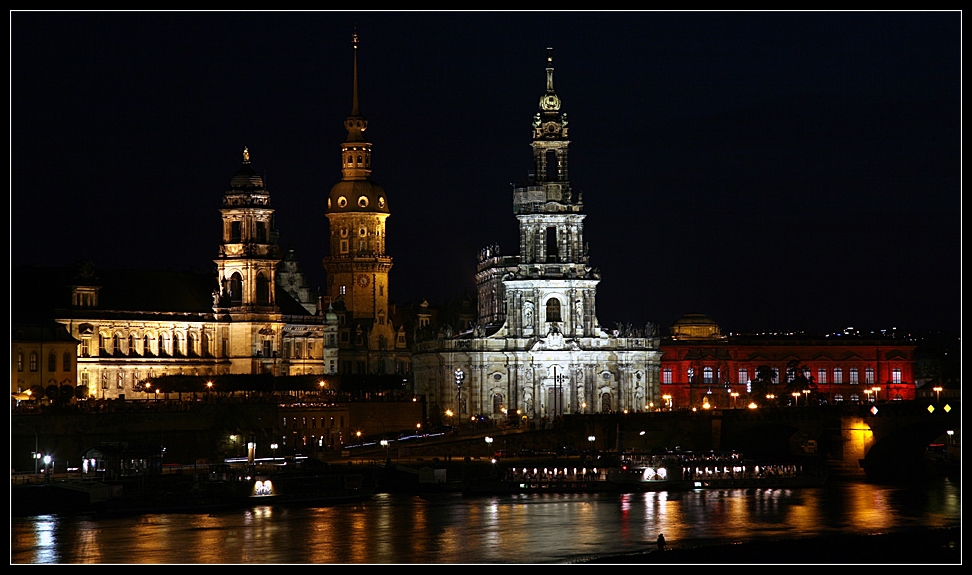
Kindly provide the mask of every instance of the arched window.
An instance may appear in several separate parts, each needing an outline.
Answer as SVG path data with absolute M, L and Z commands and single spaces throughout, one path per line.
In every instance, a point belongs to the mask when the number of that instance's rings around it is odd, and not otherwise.
M 23 370 L 23 353 L 22 351 L 18 351 L 17 366 L 18 366 L 17 370 L 22 372 Z
M 112 354 L 120 354 L 121 352 L 120 340 L 119 335 L 116 333 L 112 335 Z
M 201 336 L 201 344 L 200 355 L 204 357 L 211 357 L 210 344 L 210 339 L 207 332 L 203 332 Z
M 502 413 L 503 401 L 503 396 L 497 393 L 493 395 L 492 400 L 492 411 L 494 414 L 498 414 Z
M 262 272 L 257 275 L 257 283 L 256 287 L 257 291 L 256 295 L 257 297 L 257 303 L 264 305 L 269 304 L 270 300 L 270 281 Z
M 128 340 L 128 353 L 129 355 L 137 353 L 136 342 L 136 338 L 135 334 L 130 334 Z
M 158 343 L 157 341 L 158 351 L 159 356 L 168 354 L 168 349 L 167 340 L 165 334 L 160 333 L 158 337 Z
M 62 357 L 62 371 L 68 372 L 71 371 L 71 356 L 69 352 L 65 351 Z
M 150 339 L 149 335 L 145 334 L 143 338 L 143 354 L 147 355 L 151 354 Z
M 561 322 L 561 306 L 560 301 L 556 298 L 550 298 L 546 304 L 546 322 Z
M 56 372 L 56 356 L 53 351 L 49 353 L 47 370 L 50 372 Z
M 233 274 L 229 281 L 229 296 L 231 305 L 240 305 L 242 302 L 242 277 L 238 272 Z
M 190 332 L 187 335 L 187 344 L 186 355 L 191 356 L 196 356 L 195 349 L 195 339 L 194 334 Z
M 181 340 L 180 335 L 177 333 L 173 334 L 173 338 L 172 355 L 174 356 L 178 356 L 182 355 Z

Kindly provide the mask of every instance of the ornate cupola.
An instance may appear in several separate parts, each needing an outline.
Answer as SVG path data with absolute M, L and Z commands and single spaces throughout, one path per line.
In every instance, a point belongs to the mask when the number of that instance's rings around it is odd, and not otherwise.
M 223 195 L 221 212 L 222 216 L 222 232 L 218 258 L 213 261 L 217 264 L 220 286 L 214 296 L 214 309 L 224 309 L 232 311 L 271 312 L 276 310 L 274 287 L 276 267 L 279 262 L 276 246 L 276 233 L 273 222 L 274 211 L 262 177 L 253 170 L 248 149 L 244 148 L 242 165 L 230 180 L 230 187 Z
M 393 263 L 385 252 L 385 220 L 390 214 L 387 197 L 382 187 L 371 179 L 371 154 L 372 144 L 364 138 L 369 123 L 360 112 L 358 90 L 358 36 L 353 34 L 353 88 L 352 111 L 344 123 L 348 136 L 341 146 L 341 180 L 332 187 L 328 196 L 326 213 L 329 223 L 329 255 L 322 261 L 327 274 L 327 294 L 330 301 L 343 301 L 345 308 L 358 318 L 374 318 L 379 322 L 388 317 L 388 273 Z

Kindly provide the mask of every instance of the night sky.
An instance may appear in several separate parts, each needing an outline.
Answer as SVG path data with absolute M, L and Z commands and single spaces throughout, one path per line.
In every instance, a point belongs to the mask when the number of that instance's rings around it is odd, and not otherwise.
M 505 255 L 520 251 L 510 184 L 522 184 L 531 166 L 531 121 L 545 88 L 545 49 L 554 48 L 554 85 L 570 121 L 570 180 L 583 195 L 591 263 L 601 271 L 597 315 L 602 325 L 658 323 L 665 329 L 685 313 L 705 313 L 727 332 L 758 330 L 834 331 L 844 329 L 959 330 L 961 319 L 961 12 L 11 12 L 11 263 L 67 266 L 85 257 L 104 267 L 214 270 L 220 235 L 220 201 L 247 148 L 271 195 L 282 247 L 294 249 L 313 286 L 324 286 L 321 260 L 327 252 L 326 194 L 340 178 L 340 148 L 352 102 L 352 32 L 359 33 L 359 94 L 373 149 L 373 177 L 388 193 L 387 252 L 393 259 L 390 293 L 396 303 L 441 302 L 475 290 L 475 266 L 480 248 L 497 242 Z

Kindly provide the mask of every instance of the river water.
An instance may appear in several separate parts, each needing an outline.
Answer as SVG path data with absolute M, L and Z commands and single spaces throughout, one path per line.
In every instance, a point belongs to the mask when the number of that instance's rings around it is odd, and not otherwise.
M 960 485 L 944 480 L 920 487 L 900 487 L 837 481 L 822 487 L 791 489 L 747 489 L 633 494 L 541 495 L 465 498 L 455 493 L 423 496 L 380 494 L 367 502 L 315 508 L 257 507 L 253 509 L 209 514 L 155 514 L 126 517 L 96 518 L 43 516 L 11 519 L 11 564 L 466 564 L 499 563 L 551 564 L 576 562 L 590 557 L 649 551 L 660 532 L 674 546 L 839 534 L 860 534 L 961 526 Z

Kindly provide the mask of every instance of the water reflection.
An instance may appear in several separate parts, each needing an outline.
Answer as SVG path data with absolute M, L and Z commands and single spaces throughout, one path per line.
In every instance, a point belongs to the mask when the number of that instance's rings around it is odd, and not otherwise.
M 947 483 L 927 491 L 857 484 L 793 490 L 718 490 L 676 493 L 665 492 L 623 495 L 540 495 L 465 499 L 457 495 L 422 497 L 382 495 L 366 503 L 307 509 L 260 506 L 247 511 L 212 514 L 170 514 L 100 519 L 42 517 L 11 521 L 12 563 L 294 563 L 557 563 L 588 556 L 650 550 L 659 532 L 671 543 L 737 541 L 757 538 L 796 537 L 836 532 L 863 533 L 918 526 L 947 527 L 960 525 L 960 494 L 957 485 Z

